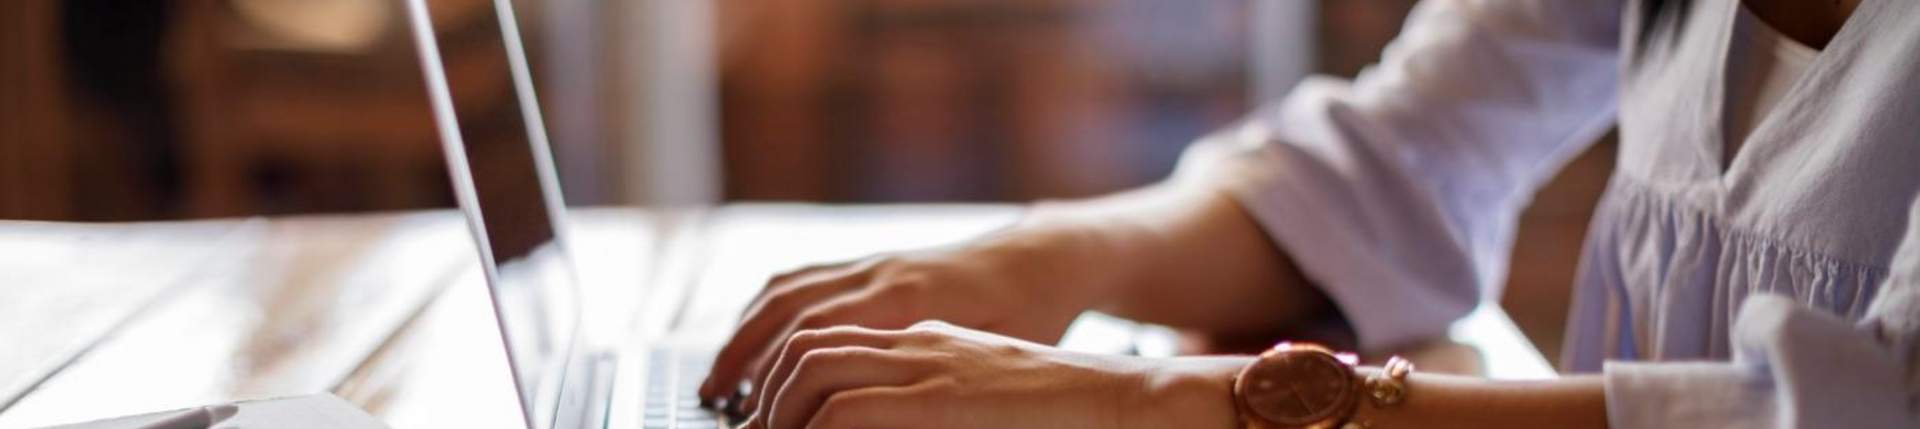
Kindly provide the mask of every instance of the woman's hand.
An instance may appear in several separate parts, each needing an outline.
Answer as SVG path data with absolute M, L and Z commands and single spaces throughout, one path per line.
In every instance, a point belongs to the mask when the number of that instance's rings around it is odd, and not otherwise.
M 1100 264 L 1086 262 L 1072 227 L 1015 227 L 989 238 L 959 246 L 883 255 L 853 262 L 814 267 L 776 276 L 749 307 L 731 340 L 720 350 L 708 379 L 701 387 L 700 396 L 710 400 L 733 395 L 741 380 L 757 382 L 767 379 L 775 355 L 795 332 L 846 325 L 880 329 L 899 329 L 922 320 L 941 320 L 1037 342 L 1050 343 L 1057 341 L 1067 326 L 1101 294 L 1092 286 L 1107 269 L 1095 270 Z M 770 389 L 761 388 L 744 405 L 755 406 Z
M 799 332 L 787 343 L 762 388 L 766 393 L 745 428 L 762 429 L 874 427 L 975 428 L 1041 427 L 1054 428 L 1118 428 L 1141 427 L 1232 428 L 1235 418 L 1228 398 L 1231 375 L 1246 359 L 1157 359 L 1077 353 L 939 322 L 923 322 L 904 330 L 878 330 L 848 326 Z
M 1055 343 L 1078 313 L 1096 308 L 1119 316 L 1201 332 L 1242 336 L 1267 333 L 1322 316 L 1331 308 L 1258 228 L 1253 219 L 1225 192 L 1203 184 L 1169 183 L 1091 200 L 1036 205 L 1019 225 L 987 238 L 952 247 L 884 255 L 851 263 L 816 267 L 776 276 L 748 308 L 733 337 L 721 350 L 700 393 L 705 400 L 731 397 L 742 381 L 764 381 L 775 354 L 793 332 L 844 325 L 896 330 L 922 320 L 937 320 L 1041 343 Z M 751 397 L 744 401 L 750 406 L 761 398 Z

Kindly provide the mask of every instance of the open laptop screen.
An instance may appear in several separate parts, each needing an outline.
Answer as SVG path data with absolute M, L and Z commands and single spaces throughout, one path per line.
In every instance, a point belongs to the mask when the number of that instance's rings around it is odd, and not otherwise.
M 530 428 L 551 428 L 573 351 L 579 310 L 573 267 L 563 245 L 564 233 L 556 222 L 564 213 L 541 118 L 538 112 L 510 0 L 409 1 L 407 6 L 456 195 L 478 243 L 526 422 Z M 465 5 L 464 13 L 445 13 Z

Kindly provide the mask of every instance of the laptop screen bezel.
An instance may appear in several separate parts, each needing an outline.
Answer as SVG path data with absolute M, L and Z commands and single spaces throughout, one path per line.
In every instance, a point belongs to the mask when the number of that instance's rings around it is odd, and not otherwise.
M 567 373 L 576 359 L 580 318 L 576 310 L 553 316 L 571 319 L 559 323 L 566 331 L 557 333 L 561 342 L 559 354 L 536 362 L 533 357 L 516 355 L 514 342 L 534 340 L 527 338 L 515 339 L 507 311 L 515 306 L 511 294 L 503 293 L 501 265 L 493 249 L 466 145 L 448 81 L 430 11 L 425 0 L 408 0 L 406 6 L 410 25 L 421 64 L 435 124 L 445 155 L 455 199 L 466 220 L 480 257 L 490 292 L 495 318 L 526 428 L 551 428 L 568 378 Z M 491 0 L 494 17 L 497 21 L 513 87 L 537 179 L 540 202 L 545 208 L 552 237 L 552 246 L 564 275 L 560 285 L 543 285 L 539 292 L 549 298 L 574 302 L 571 308 L 578 310 L 578 283 L 572 259 L 568 253 L 564 203 L 518 26 L 511 0 Z M 538 382 L 526 378 L 527 369 L 539 372 Z

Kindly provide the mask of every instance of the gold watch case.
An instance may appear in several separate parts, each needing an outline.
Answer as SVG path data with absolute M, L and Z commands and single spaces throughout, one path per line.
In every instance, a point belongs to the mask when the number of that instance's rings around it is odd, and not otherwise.
M 1253 429 L 1318 429 L 1335 427 L 1350 418 L 1361 399 L 1363 386 L 1354 369 L 1357 359 L 1351 354 L 1335 352 L 1325 347 L 1307 343 L 1283 342 L 1260 355 L 1258 359 L 1241 370 L 1233 382 L 1233 396 L 1246 427 Z

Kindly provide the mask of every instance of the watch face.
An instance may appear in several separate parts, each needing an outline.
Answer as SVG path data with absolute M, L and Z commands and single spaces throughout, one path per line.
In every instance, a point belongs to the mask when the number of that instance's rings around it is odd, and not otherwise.
M 1270 354 L 1248 368 L 1236 386 L 1246 407 L 1263 419 L 1283 426 L 1302 427 L 1322 423 L 1345 414 L 1357 401 L 1351 369 L 1327 353 L 1296 351 Z

